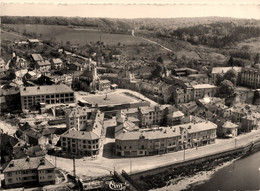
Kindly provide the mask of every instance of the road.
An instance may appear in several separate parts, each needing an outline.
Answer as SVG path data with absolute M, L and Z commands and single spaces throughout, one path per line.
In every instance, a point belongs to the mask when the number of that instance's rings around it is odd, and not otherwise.
M 176 152 L 161 155 L 151 156 L 134 158 L 106 157 L 102 156 L 103 154 L 98 155 L 96 159 L 93 160 L 89 157 L 85 157 L 80 159 L 76 159 L 76 171 L 78 176 L 83 175 L 93 177 L 107 175 L 115 168 L 117 171 L 121 171 L 123 169 L 127 172 L 136 172 L 170 164 L 184 160 L 184 150 Z M 252 132 L 238 136 L 235 141 L 235 138 L 231 139 L 217 139 L 215 144 L 213 144 L 201 147 L 185 150 L 185 160 L 206 155 L 212 154 L 218 152 L 222 152 L 232 148 L 248 144 L 248 143 L 252 142 L 260 137 L 260 130 L 253 130 Z M 57 166 L 66 171 L 72 172 L 72 160 L 64 158 L 57 157 Z M 54 161 L 54 156 L 46 156 L 52 161 Z M 132 162 L 132 168 L 130 165 Z
M 142 37 L 137 37 L 142 39 L 150 42 L 157 45 L 166 50 L 173 53 L 174 51 L 166 47 L 161 44 L 160 44 L 155 41 Z

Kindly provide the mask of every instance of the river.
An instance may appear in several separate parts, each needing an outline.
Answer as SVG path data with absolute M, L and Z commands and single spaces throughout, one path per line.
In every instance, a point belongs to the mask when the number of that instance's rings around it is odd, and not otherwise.
M 238 191 L 239 190 L 259 190 L 260 188 L 260 152 L 257 152 L 244 158 L 237 160 L 231 164 L 221 169 L 214 173 L 212 177 L 209 180 L 202 184 L 194 186 L 190 186 L 192 187 L 188 190 L 195 190 L 202 191 L 207 190 L 211 191 L 218 190 L 222 191 L 227 190 L 227 191 L 234 190 Z

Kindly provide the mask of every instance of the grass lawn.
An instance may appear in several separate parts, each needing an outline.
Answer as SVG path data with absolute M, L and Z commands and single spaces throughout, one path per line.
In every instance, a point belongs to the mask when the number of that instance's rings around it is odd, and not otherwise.
M 72 44 L 76 44 L 85 45 L 86 43 L 93 42 L 102 41 L 108 44 L 118 44 L 119 41 L 122 44 L 139 44 L 142 42 L 148 43 L 144 40 L 140 38 L 131 36 L 132 35 L 116 34 L 104 33 L 94 29 L 92 30 L 81 30 L 73 28 L 68 28 L 67 26 L 49 25 L 28 25 L 16 24 L 18 25 L 12 24 L 6 24 L 6 26 L 8 26 L 21 33 L 22 33 L 26 30 L 28 32 L 35 32 L 38 36 L 42 36 L 40 38 L 44 40 L 50 40 L 51 38 L 55 38 L 57 42 L 59 42 L 63 41 L 64 45 L 68 40 Z
M 97 102 L 99 106 L 108 105 L 117 105 L 121 104 L 134 103 L 139 101 L 137 100 L 132 97 L 130 97 L 124 94 L 120 93 L 112 92 L 114 93 L 109 93 L 107 94 L 107 99 L 104 99 L 106 96 L 105 94 L 99 95 L 89 95 L 85 97 L 83 97 L 84 100 L 93 105 L 95 105 Z

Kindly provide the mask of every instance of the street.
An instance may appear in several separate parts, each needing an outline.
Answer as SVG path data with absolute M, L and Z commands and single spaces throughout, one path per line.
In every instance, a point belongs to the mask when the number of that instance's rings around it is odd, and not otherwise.
M 161 155 L 133 158 L 126 158 L 114 157 L 109 158 L 103 157 L 101 152 L 96 159 L 92 159 L 89 157 L 85 157 L 80 159 L 76 159 L 76 172 L 78 176 L 84 175 L 92 177 L 107 175 L 115 168 L 115 170 L 120 171 L 123 169 L 129 173 L 130 171 L 135 172 L 141 171 L 154 168 L 160 166 L 167 165 L 176 162 L 184 160 L 184 150 L 176 152 Z M 235 139 L 217 139 L 215 144 L 213 144 L 201 147 L 189 149 L 185 150 L 185 160 L 206 155 L 224 151 L 228 149 L 234 148 L 240 146 L 245 145 L 259 138 L 260 130 L 253 130 L 252 132 L 245 134 L 241 135 Z M 71 173 L 73 170 L 72 159 L 57 157 L 57 166 Z M 47 158 L 54 162 L 54 156 L 47 156 Z

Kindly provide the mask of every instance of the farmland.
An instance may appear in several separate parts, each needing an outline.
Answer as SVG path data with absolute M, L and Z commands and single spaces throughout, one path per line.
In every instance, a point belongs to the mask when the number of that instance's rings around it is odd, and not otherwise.
M 142 42 L 146 43 L 148 42 L 140 38 L 131 36 L 132 35 L 117 34 L 113 34 L 101 32 L 95 29 L 81 30 L 78 28 L 70 28 L 66 26 L 50 25 L 34 25 L 12 24 L 5 24 L 4 27 L 12 28 L 13 30 L 18 32 L 22 35 L 25 31 L 28 33 L 36 33 L 36 34 L 40 39 L 45 40 L 51 40 L 55 39 L 55 41 L 59 42 L 63 42 L 64 44 L 68 41 L 70 41 L 70 44 L 75 45 L 84 45 L 87 43 L 100 41 L 100 40 L 107 44 L 109 44 L 114 45 L 119 43 L 128 45 L 135 44 L 139 44 Z

